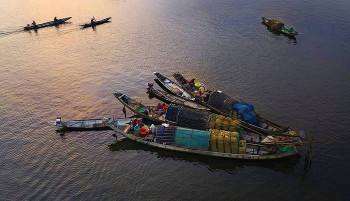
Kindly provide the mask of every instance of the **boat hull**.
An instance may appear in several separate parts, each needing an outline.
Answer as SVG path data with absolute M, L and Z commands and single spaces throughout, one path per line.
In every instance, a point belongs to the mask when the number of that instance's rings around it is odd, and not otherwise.
M 293 156 L 297 154 L 296 148 L 294 152 L 290 152 L 271 154 L 260 155 L 256 154 L 240 154 L 226 153 L 210 151 L 194 149 L 190 149 L 181 147 L 177 147 L 173 145 L 170 145 L 157 143 L 151 140 L 136 136 L 134 134 L 128 133 L 128 129 L 125 126 L 121 129 L 117 127 L 122 124 L 115 125 L 115 122 L 109 124 L 110 128 L 116 132 L 133 141 L 139 143 L 149 146 L 162 149 L 179 152 L 195 154 L 206 156 L 225 158 L 231 159 L 254 160 L 271 160 L 283 158 Z
M 108 122 L 108 121 L 112 119 L 87 119 L 83 120 L 79 120 L 63 121 L 59 121 L 57 119 L 54 125 L 59 129 L 57 130 L 66 131 L 83 131 L 102 130 L 110 130 L 110 128 Z
M 33 25 L 28 27 L 29 26 L 24 27 L 24 30 L 35 30 L 46 27 L 52 26 L 56 26 L 62 24 L 67 23 L 68 20 L 72 18 L 73 17 L 68 17 L 66 18 L 59 19 L 56 21 L 52 21 L 40 24 L 38 24 L 34 26 Z
M 106 23 L 110 22 L 109 20 L 112 18 L 110 17 L 103 19 L 99 21 L 94 22 L 93 24 L 91 23 L 87 23 L 83 25 L 81 25 L 83 29 L 84 28 L 93 27 Z

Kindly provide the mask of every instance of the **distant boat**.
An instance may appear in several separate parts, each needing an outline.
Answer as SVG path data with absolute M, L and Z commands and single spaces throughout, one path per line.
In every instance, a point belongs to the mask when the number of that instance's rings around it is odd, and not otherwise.
M 293 37 L 299 34 L 297 31 L 295 31 L 293 27 L 291 27 L 289 28 L 284 25 L 285 24 L 277 20 L 273 19 L 268 19 L 264 17 L 262 17 L 262 23 L 268 27 L 271 31 L 274 31 L 285 35 L 289 37 Z
M 58 117 L 55 122 L 54 125 L 60 130 L 78 131 L 93 130 L 110 130 L 110 127 L 108 126 L 108 122 L 112 119 L 106 117 L 99 119 L 92 119 L 80 120 L 62 121 L 63 120 L 59 117 Z
M 46 27 L 51 26 L 58 26 L 56 25 L 67 23 L 65 22 L 72 18 L 73 17 L 65 17 L 67 18 L 58 19 L 53 21 L 47 22 L 40 24 L 33 25 L 29 26 L 25 26 L 24 29 L 25 30 L 35 30 Z
M 92 22 L 94 23 L 87 23 L 83 25 L 82 26 L 81 24 L 82 28 L 95 27 L 95 26 L 109 22 L 111 21 L 108 21 L 112 18 L 110 17 L 97 21 Z

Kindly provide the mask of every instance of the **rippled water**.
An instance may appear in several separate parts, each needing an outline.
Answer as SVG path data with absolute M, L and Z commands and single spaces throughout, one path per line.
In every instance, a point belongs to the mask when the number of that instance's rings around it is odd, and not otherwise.
M 235 1 L 183 0 L 174 1 L 156 0 L 104 0 L 100 1 L 88 0 L 61 1 L 45 0 L 24 1 L 16 0 L 1 0 L 0 12 L 0 192 L 1 200 L 178 200 L 347 200 L 349 194 L 346 188 L 348 184 L 350 163 L 348 140 L 350 128 L 350 77 L 349 64 L 350 2 L 345 0 L 327 1 L 273 1 L 239 0 Z M 71 132 L 62 137 L 47 123 L 59 116 L 68 119 L 93 118 L 107 116 L 122 116 L 120 103 L 111 95 L 115 89 L 150 104 L 158 101 L 148 99 L 145 93 L 146 83 L 152 81 L 154 70 L 169 76 L 176 71 L 203 81 L 208 88 L 223 90 L 234 97 L 253 103 L 260 112 L 274 121 L 300 129 L 314 129 L 313 161 L 310 171 L 304 171 L 304 151 L 297 157 L 277 161 L 257 162 L 219 159 L 183 154 L 148 148 L 125 139 L 115 143 L 112 131 L 94 132 Z M 278 18 L 302 33 L 295 41 L 271 33 L 260 22 L 260 16 Z M 52 20 L 54 16 L 61 17 L 72 16 L 71 23 L 29 32 L 20 31 L 21 27 L 35 19 L 38 23 Z M 92 29 L 81 30 L 78 25 L 88 21 L 91 16 L 101 19 L 112 15 L 112 22 Z

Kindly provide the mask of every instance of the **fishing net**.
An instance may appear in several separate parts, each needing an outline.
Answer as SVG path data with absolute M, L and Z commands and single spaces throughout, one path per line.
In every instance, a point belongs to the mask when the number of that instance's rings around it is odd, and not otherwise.
M 219 91 L 215 91 L 211 93 L 208 100 L 208 104 L 217 109 L 225 113 L 229 113 L 228 114 L 232 111 L 232 106 L 236 104 L 238 102 L 234 100 L 229 96 L 223 93 L 217 92 Z

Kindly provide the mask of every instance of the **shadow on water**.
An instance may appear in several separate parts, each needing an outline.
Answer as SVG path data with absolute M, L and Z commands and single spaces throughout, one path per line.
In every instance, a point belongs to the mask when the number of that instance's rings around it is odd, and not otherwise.
M 160 149 L 148 146 L 138 143 L 126 138 L 123 138 L 118 141 L 108 145 L 110 151 L 118 151 L 139 150 L 143 150 L 147 152 L 154 154 L 159 158 L 164 158 L 194 163 L 200 164 L 205 166 L 211 171 L 223 170 L 229 173 L 233 173 L 237 168 L 249 166 L 255 166 L 264 168 L 279 172 L 286 174 L 293 174 L 295 167 L 299 162 L 302 157 L 298 155 L 283 159 L 272 160 L 266 161 L 254 161 L 244 160 L 230 159 L 211 157 L 194 154 L 178 152 Z

